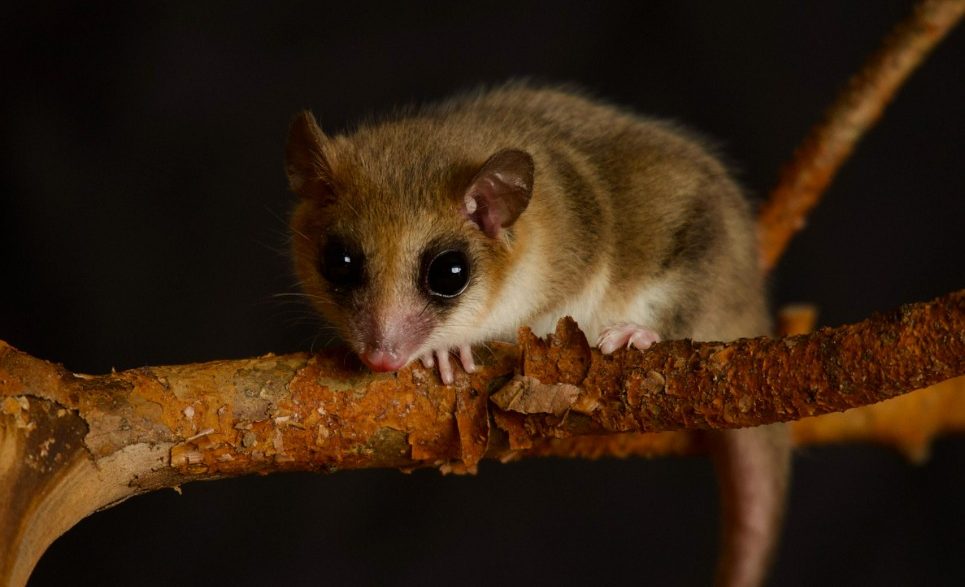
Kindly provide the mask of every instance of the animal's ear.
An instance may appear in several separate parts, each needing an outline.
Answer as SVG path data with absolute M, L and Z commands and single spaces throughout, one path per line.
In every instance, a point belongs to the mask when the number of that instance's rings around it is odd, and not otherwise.
M 473 178 L 464 194 L 460 209 L 462 214 L 478 226 L 487 236 L 494 238 L 499 235 L 501 229 L 511 226 L 526 208 L 532 195 L 534 172 L 533 158 L 522 150 L 508 149 L 497 152 L 486 161 Z
M 302 198 L 326 200 L 334 197 L 331 180 L 331 169 L 323 148 L 329 140 L 320 128 L 311 112 L 306 110 L 298 114 L 292 122 L 286 147 L 286 171 L 291 190 Z

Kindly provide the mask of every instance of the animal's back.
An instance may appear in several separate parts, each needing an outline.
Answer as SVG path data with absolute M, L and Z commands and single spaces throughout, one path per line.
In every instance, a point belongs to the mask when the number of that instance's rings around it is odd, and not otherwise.
M 427 113 L 468 129 L 485 129 L 496 142 L 509 138 L 532 151 L 537 162 L 536 192 L 528 215 L 559 224 L 562 233 L 583 250 L 567 252 L 572 258 L 559 262 L 572 279 L 583 283 L 578 295 L 569 295 L 532 317 L 537 331 L 548 331 L 562 314 L 573 314 L 592 338 L 607 324 L 624 319 L 648 325 L 666 338 L 727 339 L 764 334 L 769 330 L 762 276 L 757 263 L 755 229 L 749 205 L 738 186 L 700 138 L 670 123 L 643 117 L 570 91 L 513 84 L 489 92 L 466 95 L 430 108 Z M 540 210 L 540 196 L 562 200 L 566 205 Z

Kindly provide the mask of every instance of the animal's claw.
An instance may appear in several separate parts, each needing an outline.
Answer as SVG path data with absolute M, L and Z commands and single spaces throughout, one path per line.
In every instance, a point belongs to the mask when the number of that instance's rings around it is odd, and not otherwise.
M 422 364 L 427 368 L 431 368 L 438 364 L 439 375 L 444 384 L 451 385 L 454 381 L 454 374 L 451 362 L 450 355 L 454 353 L 458 354 L 459 362 L 466 373 L 473 373 L 476 369 L 470 345 L 460 345 L 451 349 L 440 349 L 429 351 L 420 357 Z

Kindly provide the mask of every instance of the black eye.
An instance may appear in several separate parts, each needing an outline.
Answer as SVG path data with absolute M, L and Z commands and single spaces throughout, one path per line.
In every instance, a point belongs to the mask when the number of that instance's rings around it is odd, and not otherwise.
M 338 238 L 330 238 L 324 246 L 320 260 L 320 271 L 323 277 L 332 285 L 336 292 L 355 287 L 361 284 L 363 277 L 363 265 L 364 257 L 357 247 L 352 246 Z
M 468 258 L 461 250 L 447 250 L 438 254 L 428 263 L 425 274 L 425 284 L 430 294 L 446 298 L 454 297 L 462 293 L 468 283 L 470 271 L 470 266 Z

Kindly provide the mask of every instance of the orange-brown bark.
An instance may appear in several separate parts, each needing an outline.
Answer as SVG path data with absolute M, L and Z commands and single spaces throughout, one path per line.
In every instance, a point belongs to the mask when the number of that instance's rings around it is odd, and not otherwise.
M 492 400 L 508 413 L 496 415 L 496 423 L 510 432 L 510 446 L 528 449 L 534 438 L 557 437 L 596 431 L 660 431 L 681 428 L 733 428 L 790 420 L 861 406 L 961 375 L 965 365 L 965 290 L 926 304 L 912 304 L 857 324 L 779 339 L 745 339 L 726 344 L 673 341 L 656 345 L 645 353 L 620 351 L 609 357 L 589 350 L 581 333 L 563 324 L 549 344 L 523 332 L 521 375 L 494 395 Z M 546 397 L 552 392 L 552 400 L 534 410 L 529 394 Z M 579 394 L 567 395 L 569 385 L 580 387 Z M 544 389 L 549 381 L 560 383 L 552 390 Z M 567 398 L 562 410 L 559 395 Z M 902 390 L 901 382 L 912 383 Z
M 911 15 L 896 27 L 885 40 L 881 48 L 848 83 L 845 89 L 827 111 L 822 122 L 813 127 L 782 172 L 770 197 L 761 210 L 759 221 L 762 264 L 767 269 L 773 268 L 792 236 L 804 226 L 805 219 L 861 137 L 877 120 L 890 100 L 907 77 L 960 19 L 965 10 L 965 0 L 923 0 L 916 5 Z
M 543 341 L 523 328 L 519 348 L 498 345 L 476 374 L 462 374 L 453 386 L 443 386 L 433 372 L 415 364 L 395 374 L 371 375 L 339 351 L 310 355 L 298 354 L 180 366 L 143 368 L 100 376 L 77 375 L 4 345 L 0 350 L 0 389 L 4 414 L 18 422 L 27 417 L 30 401 L 47 400 L 86 421 L 85 449 L 97 460 L 136 444 L 173 443 L 167 465 L 191 475 L 227 475 L 270 470 L 427 465 L 458 461 L 473 466 L 489 446 L 488 412 L 491 408 L 497 425 L 509 433 L 509 448 L 528 448 L 534 439 L 603 432 L 733 428 L 793 420 L 869 404 L 965 374 L 965 290 L 925 303 L 911 304 L 855 324 L 779 339 L 763 337 L 726 343 L 681 341 L 660 342 L 645 353 L 622 350 L 607 356 L 590 347 L 574 322 L 562 320 L 556 334 Z
M 854 442 L 877 444 L 893 448 L 915 462 L 926 460 L 932 442 L 944 434 L 965 432 L 965 377 L 958 377 L 929 387 L 871 405 L 799 420 L 789 423 L 793 446 L 811 446 L 824 444 Z M 704 454 L 707 450 L 704 434 L 693 429 L 658 433 L 620 433 L 596 436 L 591 435 L 535 440 L 533 446 L 514 455 L 503 455 L 504 459 L 514 456 L 550 456 L 566 458 L 645 457 L 678 456 Z
M 134 494 L 199 479 L 284 470 L 334 470 L 339 468 L 437 466 L 446 471 L 472 470 L 483 456 L 506 459 L 528 454 L 601 454 L 680 453 L 700 450 L 699 436 L 640 436 L 627 447 L 628 434 L 600 443 L 544 444 L 551 439 L 595 432 L 725 428 L 792 420 L 866 404 L 965 373 L 965 291 L 925 304 L 913 304 L 858 324 L 781 339 L 749 339 L 728 343 L 665 342 L 645 353 L 621 351 L 606 357 L 591 349 L 573 323 L 564 321 L 548 343 L 522 331 L 520 347 L 498 346 L 475 375 L 460 374 L 454 386 L 443 386 L 434 373 L 416 365 L 393 375 L 370 375 L 340 353 L 302 354 L 169 367 L 143 368 L 100 376 L 77 375 L 0 343 L 0 510 L 0 541 L 11 546 L 0 554 L 0 579 L 22 581 L 47 544 L 83 516 Z M 847 417 L 838 424 L 810 425 L 794 432 L 800 442 L 829 439 L 836 425 L 854 435 L 882 429 Z M 932 410 L 937 429 L 962 423 L 961 393 L 950 392 L 943 410 Z
M 593 459 L 605 457 L 627 458 L 632 457 L 680 456 L 698 454 L 706 452 L 705 437 L 700 431 L 686 430 L 655 433 L 624 433 L 577 436 L 560 439 L 545 439 L 535 442 L 533 447 L 525 451 L 527 456 L 551 456 L 567 458 L 588 458 Z M 781 308 L 778 313 L 777 331 L 780 336 L 787 336 L 810 333 L 816 324 L 817 310 L 813 305 L 798 304 Z M 855 409 L 856 411 L 873 409 L 878 405 Z
M 820 416 L 806 418 L 789 423 L 793 445 L 800 446 L 848 442 L 872 443 L 891 447 L 917 463 L 927 458 L 932 441 L 944 434 L 965 431 L 965 377 L 958 377 L 932 386 L 875 404 Z M 623 433 L 594 436 L 590 435 L 537 441 L 532 448 L 522 452 L 528 456 L 552 456 L 568 458 L 635 457 L 678 456 L 706 453 L 705 435 L 692 429 L 658 433 Z M 812 305 L 795 305 L 780 309 L 778 316 L 778 332 L 784 337 L 812 332 L 818 312 Z

